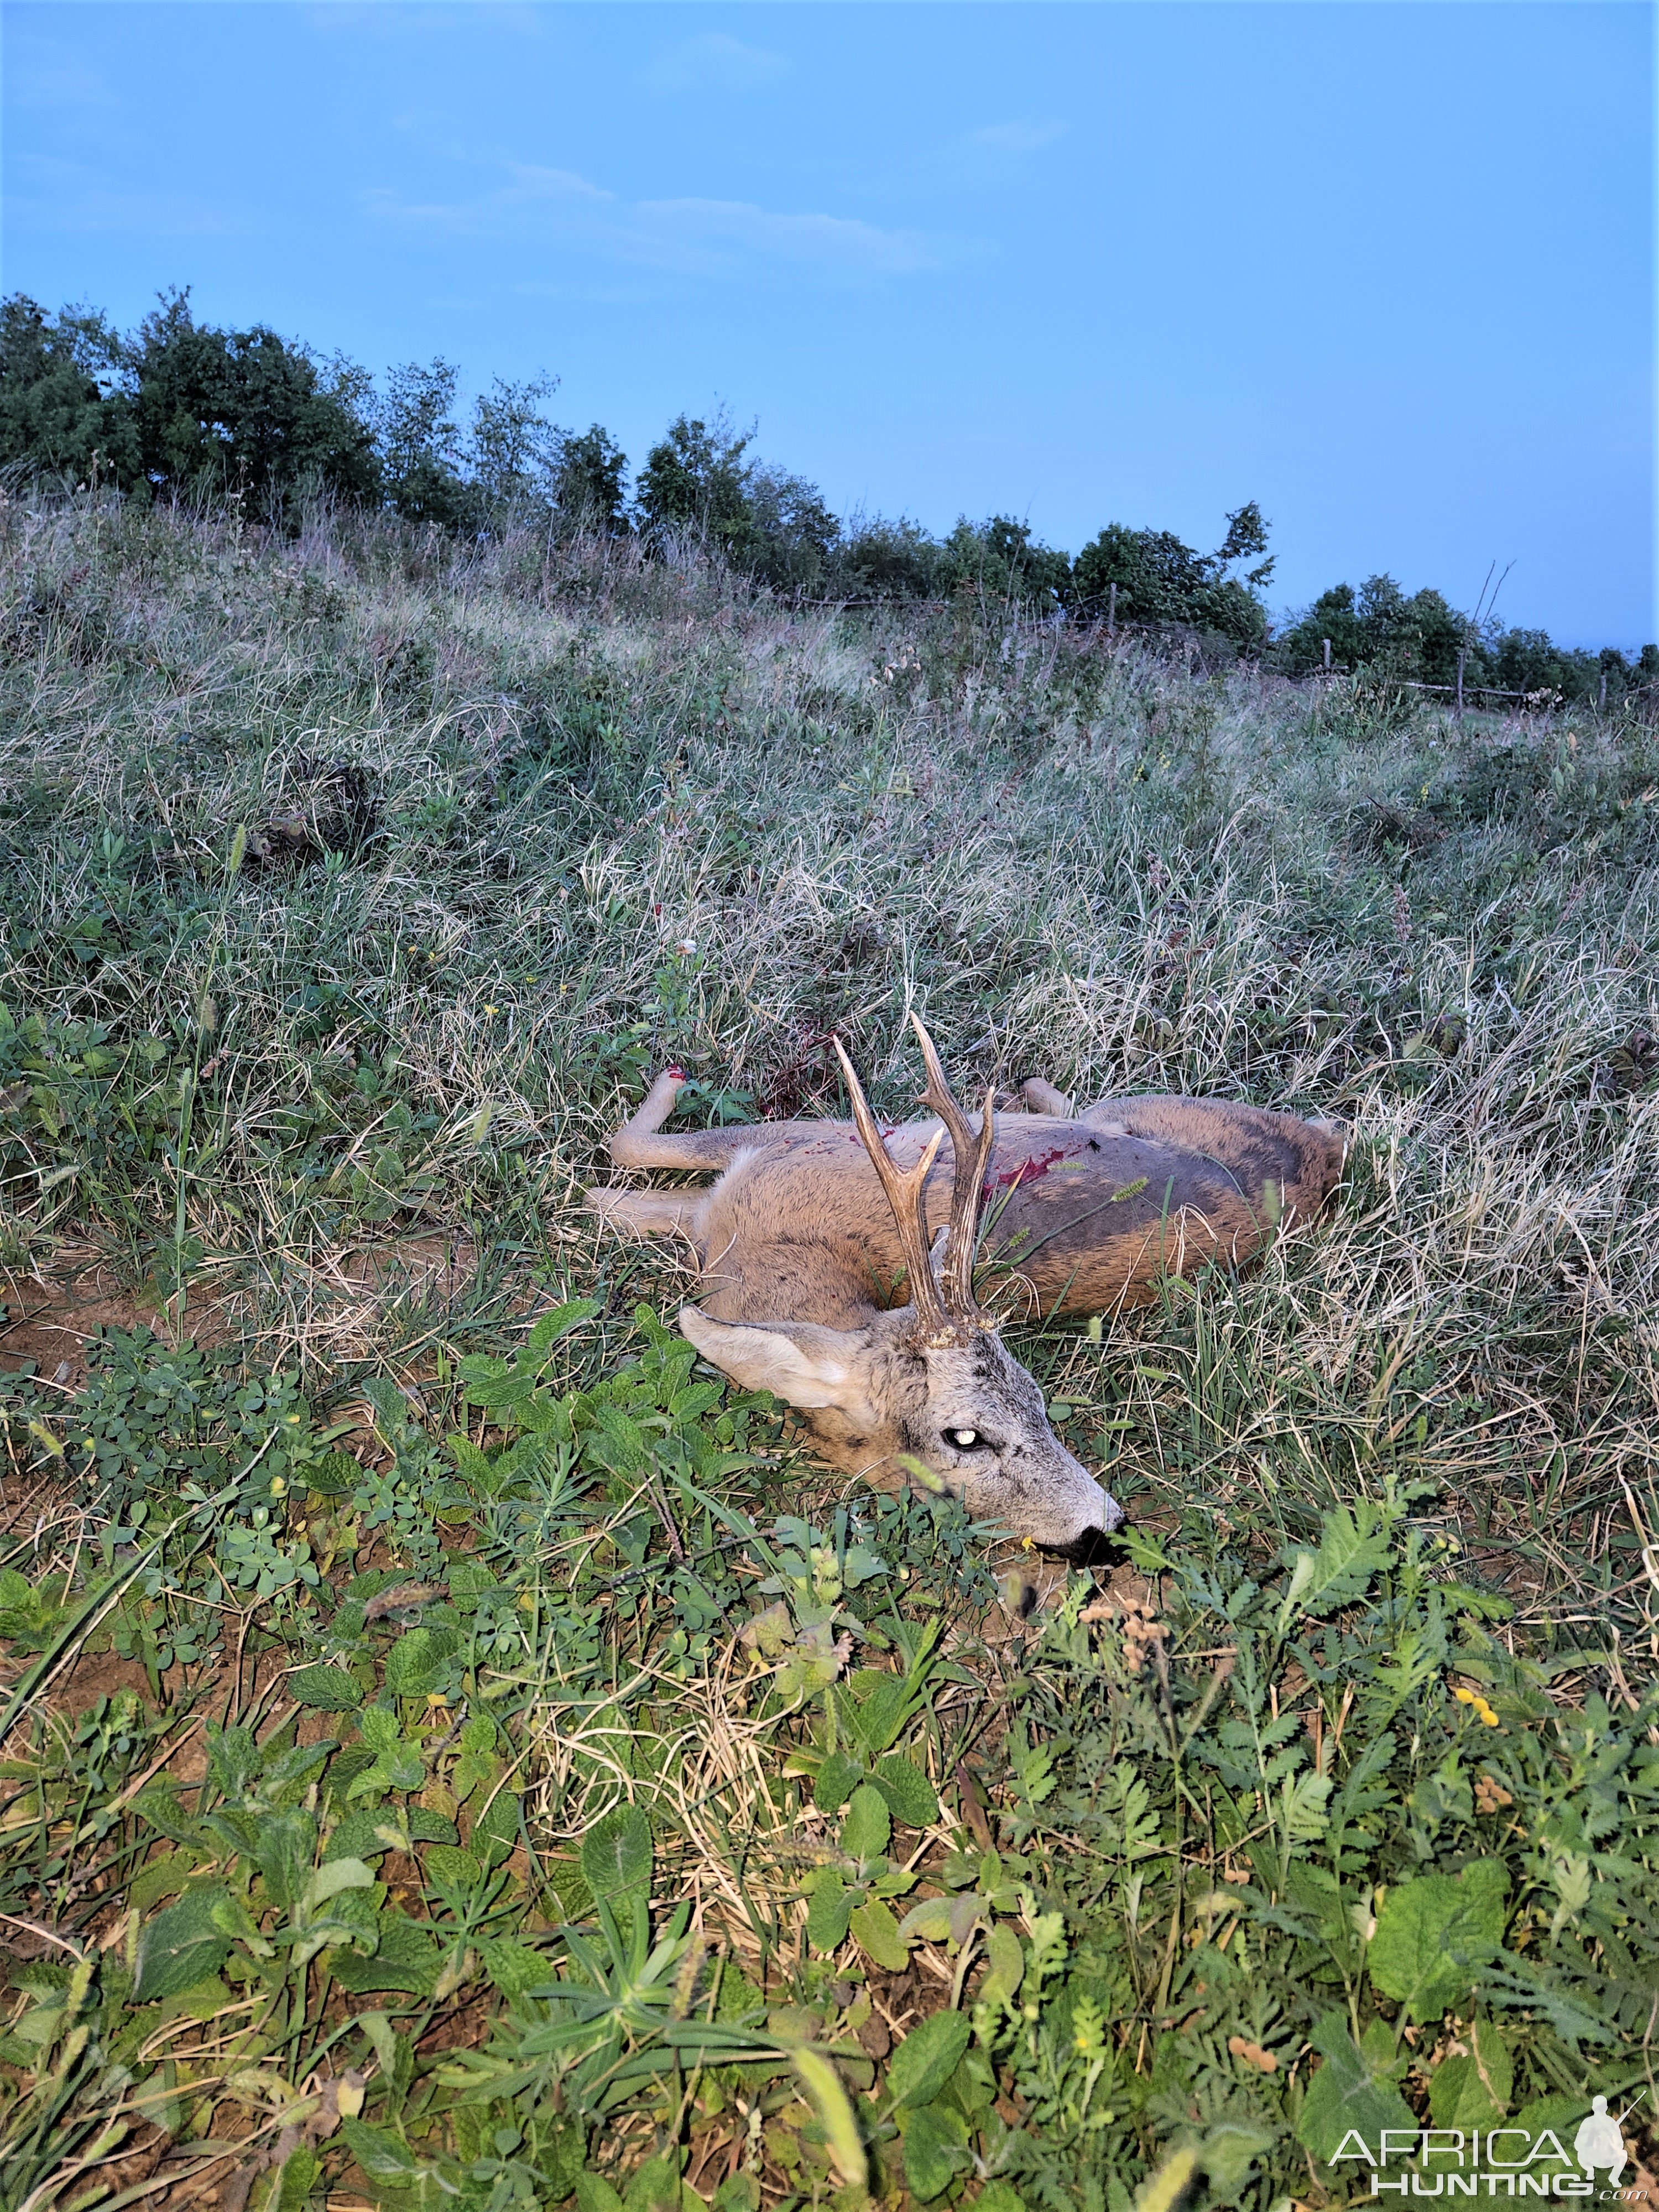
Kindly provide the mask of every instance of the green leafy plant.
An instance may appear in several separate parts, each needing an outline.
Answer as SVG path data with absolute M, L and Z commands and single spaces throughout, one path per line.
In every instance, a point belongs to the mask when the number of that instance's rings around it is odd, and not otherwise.
M 262 2212 L 348 2201 L 468 2212 L 860 2212 L 872 2201 L 994 2212 L 1268 2212 L 1364 2193 L 1352 2137 L 1517 2127 L 1556 2172 L 1595 2094 L 1654 2165 L 1647 2079 L 1656 1960 L 1652 1418 L 1655 742 L 1643 672 L 1485 638 L 1486 666 L 1598 702 L 1449 714 L 1401 672 L 1446 644 L 1378 596 L 1395 660 L 1288 685 L 1238 668 L 1217 630 L 1165 647 L 1121 571 L 1116 636 L 1031 618 L 1076 573 L 1005 517 L 935 542 L 901 524 L 825 536 L 805 489 L 732 457 L 750 538 L 628 535 L 612 451 L 579 462 L 602 496 L 582 525 L 533 393 L 495 392 L 475 448 L 435 368 L 404 380 L 397 512 L 279 522 L 52 489 L 0 503 L 0 1257 L 6 1263 L 0 1638 L 0 2201 L 43 2212 L 219 2191 Z M 729 1391 L 672 1325 L 690 1283 L 677 1240 L 627 1241 L 580 1205 L 617 1121 L 672 1051 L 692 1121 L 835 1116 L 825 1036 L 855 1039 L 884 1116 L 911 1111 L 884 1050 L 913 1003 L 963 1073 L 1095 1095 L 1219 1094 L 1351 1123 L 1345 1188 L 1319 1223 L 1287 1222 L 1249 1275 L 1205 1267 L 1079 1326 L 1024 1314 L 1017 1270 L 995 1293 L 1059 1431 L 1133 1512 L 1109 1562 L 1079 1571 L 1004 1544 L 926 1483 L 890 1497 L 812 1463 L 774 1402 Z M 77 437 L 103 404 L 70 388 L 111 334 L 10 320 L 0 409 L 51 404 Z M 1114 548 L 1249 625 L 1258 516 L 1194 575 L 1147 543 Z

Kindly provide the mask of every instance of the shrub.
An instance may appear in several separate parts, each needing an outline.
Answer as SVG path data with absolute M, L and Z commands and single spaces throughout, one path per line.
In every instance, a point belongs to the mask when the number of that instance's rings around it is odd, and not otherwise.
M 92 308 L 66 306 L 52 317 L 24 293 L 0 301 L 0 469 L 211 502 L 234 495 L 266 520 L 311 489 L 453 538 L 500 534 L 518 524 L 566 539 L 580 532 L 618 538 L 635 526 L 658 556 L 689 545 L 772 587 L 904 602 L 965 592 L 990 605 L 1098 621 L 1112 608 L 1121 628 L 1184 632 L 1245 653 L 1267 645 L 1268 525 L 1254 501 L 1229 514 L 1222 544 L 1204 554 L 1170 531 L 1109 524 L 1073 559 L 1007 514 L 958 521 L 941 541 L 914 520 L 856 514 L 842 522 L 811 480 L 752 457 L 753 428 L 738 431 L 726 414 L 678 416 L 647 455 L 629 511 L 626 454 L 599 423 L 575 434 L 544 412 L 557 379 L 494 380 L 464 428 L 457 410 L 459 370 L 443 359 L 393 367 L 378 394 L 369 372 L 338 356 L 324 359 L 262 325 L 232 331 L 194 320 L 186 290 L 173 290 L 130 337 Z M 1462 653 L 1468 685 L 1614 702 L 1659 678 L 1659 648 L 1637 658 L 1558 647 L 1543 630 L 1505 631 L 1462 615 L 1432 588 L 1408 595 L 1390 575 L 1326 591 L 1278 640 L 1273 658 L 1292 676 L 1320 668 L 1328 639 L 1334 666 L 1411 683 L 1451 684 Z
M 1066 554 L 1032 540 L 1030 525 L 999 514 L 975 526 L 962 517 L 941 548 L 937 572 L 940 585 L 947 590 L 974 589 L 989 598 L 1047 611 L 1061 608 L 1067 600 L 1073 565 Z
M 849 595 L 911 599 L 930 597 L 938 587 L 939 547 L 924 527 L 906 517 L 895 520 L 859 514 L 848 519 L 841 546 L 837 570 L 839 582 Z
M 1604 648 L 1598 656 L 1584 650 L 1559 647 L 1543 629 L 1517 629 L 1502 634 L 1492 656 L 1494 681 L 1503 688 L 1528 694 L 1556 694 L 1565 699 L 1599 699 L 1604 677 L 1609 702 L 1620 698 L 1645 680 L 1650 683 L 1659 669 L 1659 652 L 1647 647 L 1633 667 L 1615 647 Z
M 708 422 L 681 414 L 650 452 L 638 480 L 636 502 L 642 527 L 659 541 L 672 534 L 692 537 L 740 562 L 753 549 L 756 534 L 749 494 L 750 466 L 743 460 L 753 432 L 736 433 L 723 412 Z
M 378 404 L 376 423 L 386 495 L 397 513 L 407 519 L 453 528 L 468 507 L 467 489 L 460 473 L 460 432 L 453 416 L 458 378 L 457 368 L 439 357 L 428 364 L 406 363 L 388 372 L 386 397 Z
M 80 482 L 99 474 L 129 485 L 138 477 L 138 452 L 132 404 L 119 339 L 100 313 L 67 307 L 50 318 L 33 299 L 20 292 L 0 303 L 0 465 L 46 469 Z
M 813 483 L 785 471 L 744 459 L 754 432 L 736 432 L 723 411 L 707 422 L 681 415 L 651 451 L 638 481 L 637 506 L 641 527 L 659 544 L 676 538 L 692 540 L 765 583 L 801 586 L 820 582 L 834 555 L 841 528 Z
M 493 507 L 549 507 L 556 501 L 566 435 L 541 412 L 541 404 L 556 389 L 557 379 L 542 375 L 519 385 L 496 377 L 489 392 L 477 398 L 466 457 L 473 495 Z
M 134 383 L 139 471 L 157 491 L 216 495 L 242 489 L 267 508 L 285 495 L 314 483 L 348 498 L 367 499 L 380 489 L 380 466 L 372 431 L 356 410 L 364 387 L 361 374 L 341 363 L 328 382 L 306 349 L 290 345 L 264 325 L 232 332 L 193 321 L 185 290 L 166 296 L 122 351 Z
M 750 472 L 748 485 L 751 521 L 756 541 L 750 556 L 750 570 L 763 580 L 776 585 L 815 586 L 822 582 L 833 559 L 840 533 L 840 524 L 826 506 L 817 487 L 803 477 L 763 464 Z
M 1452 610 L 1439 592 L 1426 588 L 1408 598 L 1394 578 L 1382 574 L 1369 578 L 1358 593 L 1346 583 L 1325 592 L 1280 641 L 1280 655 L 1291 673 L 1305 673 L 1322 665 L 1324 639 L 1331 640 L 1332 667 L 1347 672 L 1364 667 L 1401 679 L 1445 684 L 1455 681 L 1459 648 L 1475 652 L 1476 665 L 1465 666 L 1468 681 L 1479 681 L 1486 672 L 1478 635 L 1467 618 Z
M 561 519 L 573 528 L 597 529 L 612 536 L 626 531 L 626 454 L 602 426 L 594 422 L 585 433 L 567 434 L 561 448 L 554 489 L 554 501 Z
M 1237 562 L 1266 549 L 1267 526 L 1254 501 L 1227 516 L 1228 530 L 1221 546 L 1212 554 L 1202 555 L 1170 532 L 1109 525 L 1077 556 L 1071 579 L 1071 603 L 1091 619 L 1107 615 L 1116 585 L 1115 617 L 1120 624 L 1178 627 L 1215 633 L 1242 647 L 1257 647 L 1267 637 L 1267 616 L 1258 592 L 1270 577 L 1274 563 L 1269 559 L 1240 577 L 1231 573 Z
M 1385 574 L 1370 577 L 1358 592 L 1346 583 L 1328 590 L 1283 635 L 1275 656 L 1291 675 L 1306 674 L 1323 665 L 1324 641 L 1330 641 L 1332 669 L 1347 673 L 1362 670 L 1398 681 L 1449 686 L 1455 683 L 1460 648 L 1464 653 L 1464 684 L 1532 697 L 1601 701 L 1604 682 L 1608 703 L 1643 689 L 1659 677 L 1659 648 L 1646 646 L 1632 663 L 1613 647 L 1597 653 L 1558 646 L 1542 629 L 1477 627 L 1431 588 L 1407 596 L 1395 579 Z

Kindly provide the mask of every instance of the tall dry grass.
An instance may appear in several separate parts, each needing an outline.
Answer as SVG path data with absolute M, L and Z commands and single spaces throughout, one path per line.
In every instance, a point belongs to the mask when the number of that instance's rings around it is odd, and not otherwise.
M 823 1039 L 848 1035 L 891 1109 L 911 1096 L 902 1016 L 921 1012 L 960 1077 L 1043 1075 L 1078 1094 L 1172 1089 L 1346 1115 L 1355 1133 L 1343 1203 L 1243 1283 L 1209 1282 L 1094 1342 L 1064 1327 L 1025 1339 L 1075 1441 L 1146 1513 L 1193 1505 L 1292 1530 L 1389 1469 L 1436 1484 L 1449 1527 L 1533 1611 L 1613 1620 L 1651 1663 L 1659 1581 L 1654 1252 L 1659 1245 L 1659 951 L 1655 732 L 1635 714 L 1468 719 L 1355 680 L 1294 688 L 1251 670 L 1022 625 L 995 608 L 849 615 L 792 609 L 697 562 L 646 564 L 634 548 L 512 541 L 465 550 L 323 514 L 281 543 L 222 521 L 12 502 L 0 519 L 0 995 L 13 1010 L 161 1046 L 130 1122 L 58 1179 L 14 1165 L 5 1231 L 14 1267 L 47 1279 L 67 1236 L 100 1241 L 118 1270 L 215 1305 L 267 1360 L 301 1358 L 334 1387 L 512 1331 L 538 1284 L 599 1285 L 620 1316 L 640 1295 L 677 1296 L 672 1259 L 598 1246 L 574 1200 L 605 1131 L 670 1054 L 690 1065 L 709 1111 L 837 1111 Z

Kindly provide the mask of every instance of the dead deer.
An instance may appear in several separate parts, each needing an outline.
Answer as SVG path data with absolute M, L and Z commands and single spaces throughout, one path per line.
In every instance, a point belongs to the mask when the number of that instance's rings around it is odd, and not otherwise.
M 681 1310 L 680 1329 L 703 1356 L 744 1389 L 766 1389 L 800 1412 L 823 1459 L 880 1482 L 899 1479 L 907 1456 L 935 1473 L 976 1517 L 996 1518 L 1050 1552 L 1085 1561 L 1121 1522 L 1122 1510 L 1052 1433 L 1036 1382 L 1006 1352 L 975 1292 L 976 1270 L 1041 1313 L 1112 1313 L 1156 1296 L 1158 1277 L 1212 1260 L 1242 1264 L 1291 1221 L 1314 1214 L 1340 1178 L 1344 1148 L 1339 1127 L 1232 1103 L 1176 1097 L 1106 1098 L 1075 1115 L 1060 1092 L 1040 1079 L 1024 1085 L 1029 1112 L 996 1114 L 989 1090 L 975 1130 L 953 1099 L 927 1031 L 912 1017 L 927 1066 L 926 1120 L 879 1128 L 840 1040 L 836 1041 L 854 1121 L 789 1121 L 661 1134 L 686 1078 L 678 1067 L 664 1071 L 608 1147 L 617 1166 L 720 1173 L 714 1185 L 668 1194 L 594 1188 L 589 1204 L 611 1221 L 642 1234 L 684 1232 L 698 1255 L 704 1301 Z

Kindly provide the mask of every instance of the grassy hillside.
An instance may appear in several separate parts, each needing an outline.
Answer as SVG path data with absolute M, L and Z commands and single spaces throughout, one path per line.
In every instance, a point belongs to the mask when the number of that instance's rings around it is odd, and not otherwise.
M 1547 2172 L 1599 2090 L 1618 2114 L 1651 2084 L 1659 1956 L 1659 1407 L 1654 1279 L 1659 1238 L 1659 745 L 1636 711 L 1466 722 L 1351 678 L 1310 687 L 1019 626 L 972 598 L 948 614 L 792 612 L 714 572 L 527 538 L 470 552 L 378 524 L 272 543 L 229 525 L 11 503 L 0 514 L 0 1237 L 8 1454 L 0 1566 L 0 2203 L 49 2205 L 672 2208 L 984 2203 L 989 2212 L 1342 2203 L 1370 2189 L 1349 2132 L 1521 2127 Z M 1132 1514 L 1122 1565 L 1010 1612 L 1021 1559 L 945 1502 L 851 1490 L 795 1450 L 771 1402 L 729 1394 L 672 1332 L 682 1258 L 605 1238 L 579 1206 L 605 1134 L 671 1055 L 691 1069 L 693 1119 L 841 1110 L 826 1037 L 846 1036 L 888 1112 L 914 1097 L 907 1007 L 921 1012 L 957 1081 L 1042 1074 L 1073 1093 L 1174 1089 L 1348 1116 L 1356 1135 L 1340 1205 L 1245 1279 L 1176 1282 L 1146 1316 L 1011 1331 L 1066 1437 Z

